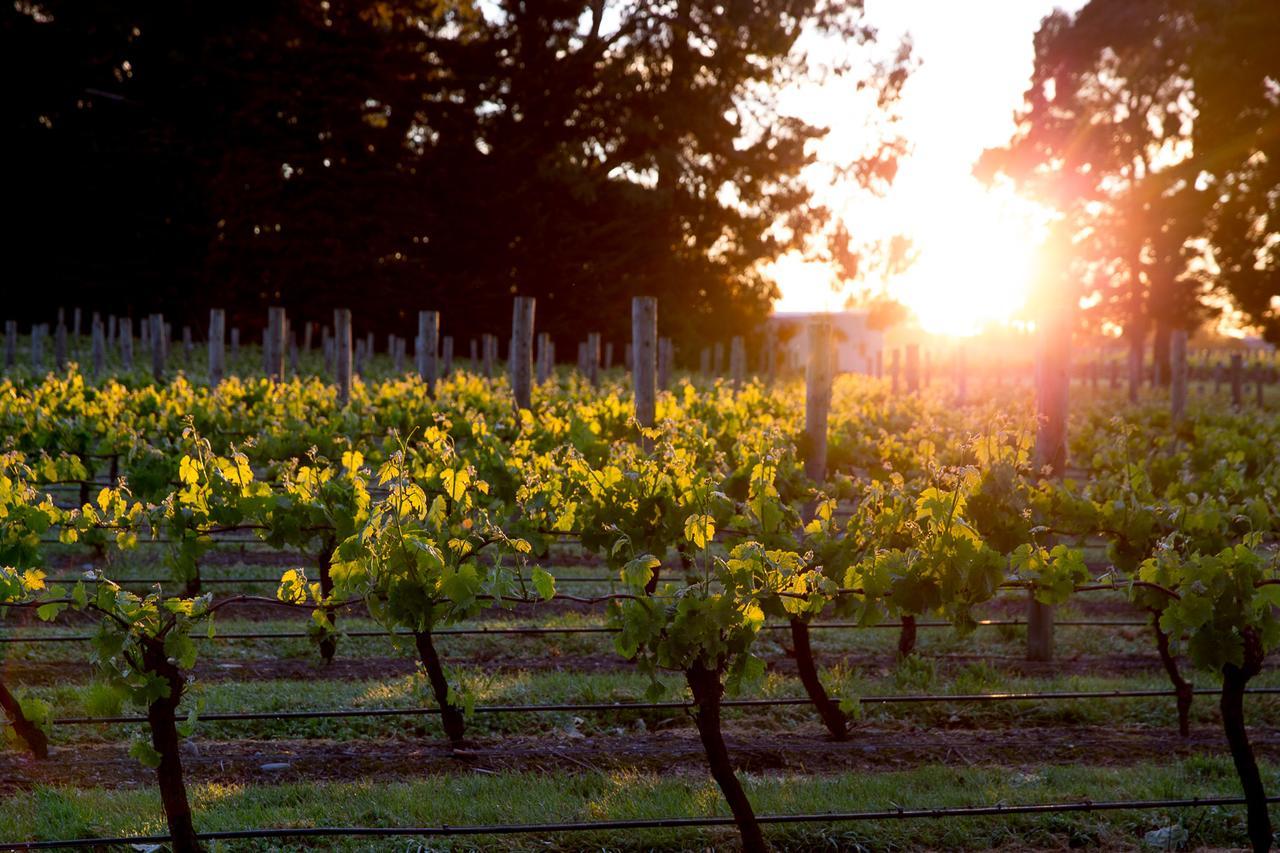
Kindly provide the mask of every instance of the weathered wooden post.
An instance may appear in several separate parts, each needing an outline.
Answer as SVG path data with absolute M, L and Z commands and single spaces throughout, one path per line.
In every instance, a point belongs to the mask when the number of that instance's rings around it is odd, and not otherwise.
M 713 345 L 713 373 L 717 378 L 723 375 L 724 371 L 724 346 L 722 341 L 716 341 Z
M 674 357 L 673 350 L 673 341 L 669 338 L 664 337 L 659 339 L 658 344 L 657 385 L 659 390 L 665 391 L 670 388 Z
M 391 364 L 392 376 L 397 376 L 401 373 L 402 363 L 401 354 L 399 348 L 399 339 L 397 335 L 389 332 L 387 340 L 387 351 Z
M 740 392 L 745 382 L 746 360 L 745 342 L 741 336 L 732 336 L 730 350 L 730 372 L 733 388 L 736 393 Z
M 1055 478 L 1062 477 L 1066 462 L 1071 330 L 1070 312 L 1066 310 L 1054 311 L 1050 305 L 1042 321 L 1040 345 L 1037 352 L 1037 411 L 1038 421 L 1034 457 L 1036 470 Z M 1051 661 L 1054 653 L 1054 612 L 1052 606 L 1037 601 L 1032 590 L 1028 614 L 1027 659 L 1034 661 Z
M 12 369 L 16 366 L 17 356 L 18 334 L 18 325 L 16 321 L 10 320 L 5 323 L 6 334 L 5 351 L 5 365 L 6 369 Z
M 812 318 L 808 324 L 809 350 L 806 369 L 805 448 L 804 470 L 807 478 L 820 485 L 824 483 L 826 477 L 827 435 L 832 385 L 832 326 L 829 318 L 824 315 Z
M 418 312 L 417 366 L 420 378 L 426 383 L 428 394 L 434 398 L 439 374 L 437 356 L 440 326 L 440 315 L 438 311 L 428 310 Z
M 54 342 L 55 368 L 60 372 L 66 370 L 68 354 L 68 342 L 67 327 L 63 321 L 62 312 L 60 308 L 58 321 L 55 327 Z
M 641 429 L 654 427 L 656 419 L 657 368 L 657 298 L 641 296 L 632 298 L 632 374 L 634 394 L 635 417 Z M 651 448 L 652 442 L 641 440 L 644 447 Z
M 549 380 L 551 371 L 550 358 L 550 334 L 545 332 L 537 334 L 536 373 L 536 381 L 540 386 Z
M 766 321 L 764 331 L 764 337 L 762 355 L 763 372 L 766 383 L 772 385 L 777 377 L 777 358 L 778 352 L 777 325 L 772 322 Z
M 1187 396 L 1188 370 L 1186 347 L 1188 335 L 1186 329 L 1176 329 L 1171 332 L 1169 356 L 1171 417 L 1175 424 L 1180 422 L 1185 415 Z
M 711 372 L 711 349 L 705 346 L 700 352 L 699 371 L 702 376 L 708 376 Z
M 289 369 L 291 375 L 296 376 L 300 375 L 299 362 L 299 350 L 296 332 L 291 329 L 288 333 Z
M 454 353 L 454 340 L 452 336 L 444 336 L 442 340 L 442 375 L 447 376 L 451 374 L 453 369 Z
M 78 306 L 73 308 L 73 318 L 71 330 L 71 336 L 73 352 L 78 356 L 80 351 L 80 341 L 82 326 L 82 309 Z
M 190 326 L 184 325 L 182 329 L 183 356 L 184 364 L 189 365 L 193 352 L 193 343 L 192 334 Z
M 122 365 L 125 372 L 133 371 L 134 364 L 134 343 L 131 317 L 126 316 L 119 319 L 119 342 Z
M 232 327 L 230 333 L 230 344 L 231 356 L 233 360 L 239 356 L 240 344 L 240 331 L 239 327 Z
M 208 360 L 209 382 L 211 386 L 215 387 L 221 383 L 225 375 L 225 309 L 215 308 L 210 310 L 208 341 Z
M 513 396 L 517 409 L 532 409 L 532 400 L 533 371 L 532 366 L 535 314 L 535 298 L 516 296 L 513 306 L 511 345 L 509 356 L 509 367 Z
M 592 332 L 588 334 L 585 353 L 586 359 L 587 377 L 593 387 L 598 388 L 600 383 L 601 343 L 601 337 L 599 333 Z
M 286 335 L 286 319 L 284 307 L 275 306 L 268 309 L 268 322 L 263 344 L 264 349 L 265 371 L 269 379 L 274 382 L 280 382 L 285 378 Z
M 1239 353 L 1232 353 L 1230 357 L 1230 383 L 1232 402 L 1233 407 L 1237 410 L 1243 408 L 1243 356 Z
M 338 389 L 338 400 L 343 407 L 349 403 L 352 382 L 353 364 L 353 343 L 351 310 L 347 309 L 335 309 L 334 316 L 335 379 Z
M 918 343 L 906 344 L 905 373 L 905 385 L 908 393 L 917 393 L 920 388 L 920 349 Z
M 486 379 L 491 379 L 494 377 L 495 365 L 498 359 L 498 349 L 496 336 L 487 333 L 482 336 L 481 344 L 482 372 Z
M 91 353 L 92 375 L 93 380 L 97 381 L 105 371 L 106 344 L 105 339 L 105 331 L 101 319 L 95 316 L 91 325 Z
M 884 372 L 883 355 L 883 350 L 877 350 L 874 355 L 873 377 L 878 380 L 883 379 Z
M 165 375 L 165 358 L 166 354 L 165 337 L 165 325 L 163 315 L 158 313 L 150 315 L 150 337 L 152 345 L 152 369 L 153 377 L 156 382 L 163 382 Z
M 603 357 L 603 369 L 607 371 L 611 370 L 613 362 L 613 341 L 604 342 Z
M 32 326 L 30 348 L 30 355 L 33 370 L 38 373 L 42 370 L 44 346 L 44 339 L 46 328 L 45 324 L 37 324 Z
M 898 348 L 894 348 L 891 353 L 890 373 L 891 377 L 891 393 L 895 396 L 899 393 L 900 385 L 901 363 L 901 350 Z
M 308 354 L 311 352 L 313 340 L 313 332 L 314 322 L 309 320 L 303 324 L 303 336 L 302 351 Z
M 107 343 L 110 348 L 118 345 L 118 319 L 115 314 L 108 315 L 107 332 Z

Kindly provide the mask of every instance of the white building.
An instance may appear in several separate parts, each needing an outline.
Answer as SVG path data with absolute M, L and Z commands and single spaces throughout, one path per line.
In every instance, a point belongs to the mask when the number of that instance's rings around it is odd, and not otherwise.
M 868 327 L 869 312 L 865 309 L 825 313 L 832 322 L 837 372 L 850 372 L 874 374 L 877 357 L 883 349 L 883 332 Z M 809 320 L 819 314 L 800 312 L 775 312 L 767 321 L 774 327 L 782 354 L 780 361 L 782 366 L 792 369 L 804 369 L 809 352 L 807 329 Z

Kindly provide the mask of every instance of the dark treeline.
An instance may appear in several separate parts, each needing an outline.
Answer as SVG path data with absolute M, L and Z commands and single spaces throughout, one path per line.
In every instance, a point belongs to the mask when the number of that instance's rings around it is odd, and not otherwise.
M 1121 328 L 1136 356 L 1151 341 L 1157 366 L 1167 364 L 1171 330 L 1191 328 L 1225 310 L 1235 311 L 1234 320 L 1259 327 L 1272 342 L 1280 338 L 1280 187 L 1280 7 L 1275 0 L 1090 0 L 1077 13 L 1056 12 L 1046 18 L 1035 38 L 1035 66 L 1015 137 L 1007 148 L 987 152 L 980 169 L 990 176 L 1005 175 L 1064 214 L 1057 235 L 1059 253 L 1070 261 L 1069 278 L 1087 305 L 1081 324 L 1095 329 L 1110 324 Z
M 823 129 L 774 114 L 760 93 L 808 70 L 795 41 L 811 28 L 861 46 L 873 41 L 860 19 L 860 4 L 814 0 L 627 0 L 509 0 L 481 6 L 468 0 L 231 0 L 225 1 L 21 0 L 0 12 L 0 61 L 10 85 L 3 103 L 8 298 L 5 317 L 49 321 L 57 305 L 139 316 L 160 310 L 177 325 L 203 330 L 209 307 L 227 307 L 229 325 L 261 326 L 269 304 L 284 305 L 295 320 L 330 321 L 332 307 L 352 307 L 359 329 L 410 335 L 419 308 L 442 310 L 446 332 L 461 338 L 489 331 L 507 339 L 513 293 L 538 298 L 538 330 L 577 340 L 590 328 L 618 341 L 628 336 L 630 296 L 642 293 L 659 297 L 662 333 L 689 342 L 754 327 L 775 291 L 757 267 L 828 226 L 798 174 Z M 901 82 L 901 69 L 890 67 L 871 83 L 890 92 Z

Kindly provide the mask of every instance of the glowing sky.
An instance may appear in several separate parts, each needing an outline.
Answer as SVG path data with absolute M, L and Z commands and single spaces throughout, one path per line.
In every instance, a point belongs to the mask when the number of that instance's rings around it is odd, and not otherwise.
M 888 283 L 888 293 L 911 308 L 926 331 L 968 334 L 1021 308 L 1044 213 L 1004 190 L 988 190 L 971 175 L 973 164 L 984 148 L 1006 144 L 1013 129 L 1013 111 L 1021 102 L 1032 68 L 1034 34 L 1042 17 L 1056 6 L 1075 10 L 1084 0 L 977 0 L 963 4 L 946 0 L 866 0 L 867 18 L 879 31 L 886 48 L 909 32 L 919 66 L 905 87 L 899 108 L 905 133 L 913 147 L 887 197 L 870 200 L 841 187 L 820 187 L 820 198 L 843 217 L 851 232 L 872 238 L 902 233 L 913 240 L 920 256 L 908 273 Z M 791 91 L 784 106 L 833 130 L 818 149 L 819 160 L 841 160 L 863 131 L 864 112 L 849 83 Z M 792 256 L 781 259 L 768 270 L 783 291 L 778 310 L 838 310 L 848 295 L 833 289 L 830 268 Z M 820 168 L 815 171 L 815 186 L 822 184 Z

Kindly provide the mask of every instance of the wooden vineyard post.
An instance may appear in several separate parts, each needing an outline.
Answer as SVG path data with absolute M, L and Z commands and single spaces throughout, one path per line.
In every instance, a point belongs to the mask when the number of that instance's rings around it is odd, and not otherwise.
M 659 390 L 665 391 L 670 388 L 673 362 L 673 343 L 670 338 L 659 338 L 658 344 L 657 385 Z
M 54 344 L 55 366 L 58 372 L 64 372 L 67 366 L 68 354 L 68 341 L 67 328 L 60 308 L 57 323 L 55 329 Z
M 884 371 L 883 356 L 883 350 L 877 350 L 874 355 L 874 360 L 873 375 L 875 379 L 880 380 L 883 378 Z
M 93 380 L 98 380 L 105 371 L 106 348 L 104 327 L 100 318 L 95 315 L 91 325 L 91 353 L 92 375 Z
M 920 388 L 920 351 L 918 343 L 906 344 L 905 371 L 905 384 L 907 393 L 917 393 Z
M 240 348 L 240 331 L 239 327 L 232 327 L 229 336 L 230 348 L 231 356 L 233 360 L 238 357 Z
M 633 297 L 632 302 L 632 375 L 634 391 L 635 416 L 641 430 L 653 427 L 656 420 L 657 365 L 657 300 L 653 297 Z M 647 449 L 651 449 L 652 443 L 642 437 L 642 445 Z
M 804 468 L 807 478 L 819 484 L 823 483 L 826 475 L 827 429 L 831 397 L 832 375 L 831 353 L 832 343 L 832 326 L 828 317 L 820 316 L 811 320 L 808 327 L 809 351 L 806 372 L 805 435 L 806 444 Z
M 730 354 L 730 373 L 732 383 L 735 393 L 740 392 L 745 382 L 746 364 L 745 340 L 740 336 L 735 336 L 731 339 Z
M 776 324 L 772 322 L 766 322 L 764 334 L 764 340 L 762 354 L 762 370 L 767 384 L 772 385 L 777 375 L 777 353 L 778 345 Z
M 351 313 L 349 309 L 335 309 L 334 316 L 335 379 L 338 389 L 338 400 L 341 405 L 346 406 L 350 400 L 352 377 L 352 343 Z
M 1066 434 L 1069 390 L 1071 328 L 1068 311 L 1050 311 L 1042 327 L 1040 345 L 1037 352 L 1037 410 L 1038 422 L 1033 463 L 1038 473 L 1046 473 L 1051 477 L 1061 477 L 1066 465 L 1067 438 Z M 1054 612 L 1052 607 L 1035 600 L 1034 591 L 1030 594 L 1026 657 L 1032 661 L 1051 661 L 1054 653 Z
M 585 352 L 587 377 L 593 388 L 598 388 L 600 383 L 601 343 L 601 334 L 592 332 L 588 334 Z
M 16 366 L 17 356 L 18 334 L 18 325 L 16 321 L 10 320 L 5 322 L 5 365 L 6 369 L 12 369 Z
M 1230 371 L 1229 375 L 1232 405 L 1237 411 L 1243 407 L 1243 358 L 1241 353 L 1233 353 L 1230 357 Z
M 723 375 L 724 371 L 724 346 L 722 341 L 716 341 L 713 345 L 713 373 L 717 378 Z
M 1170 399 L 1172 420 L 1177 423 L 1184 419 L 1187 397 L 1188 368 L 1186 351 L 1188 334 L 1185 329 L 1176 329 L 1171 332 L 1170 343 Z
M 705 377 L 711 374 L 711 352 L 710 348 L 704 347 L 700 352 L 699 369 L 699 373 Z
M 607 371 L 611 370 L 613 362 L 613 342 L 604 342 L 603 357 L 603 369 Z
M 442 375 L 447 376 L 451 374 L 453 369 L 454 349 L 454 340 L 452 336 L 444 336 L 442 340 Z
M 221 383 L 225 375 L 225 309 L 215 308 L 210 310 L 208 342 L 208 361 L 209 381 L 210 385 L 215 387 Z
M 44 339 L 46 327 L 42 324 L 37 324 L 32 326 L 30 338 L 30 358 L 33 371 L 38 373 L 42 370 L 43 358 Z
M 900 388 L 901 360 L 901 350 L 896 348 L 891 351 L 890 367 L 891 387 L 891 392 L 894 396 L 898 395 Z
M 417 368 L 420 378 L 426 383 L 428 395 L 435 397 L 439 372 L 437 358 L 440 324 L 440 315 L 438 311 L 419 311 L 418 317 L 417 356 Z
M 122 365 L 125 372 L 132 371 L 134 364 L 134 358 L 132 318 L 126 316 L 119 319 L 119 329 L 118 333 Z
M 286 334 L 286 322 L 285 309 L 281 307 L 269 307 L 268 312 L 268 322 L 267 333 L 264 339 L 264 346 L 267 371 L 268 377 L 274 382 L 282 382 L 285 376 Z
M 313 333 L 314 321 L 306 321 L 303 327 L 303 336 L 302 351 L 307 354 L 311 352 L 313 340 Z
M 78 359 L 80 351 L 80 341 L 82 326 L 82 308 L 78 306 L 73 308 L 72 314 L 73 318 L 71 329 L 71 343 L 72 351 Z
M 165 342 L 165 325 L 163 315 L 158 313 L 150 316 L 150 333 L 152 360 L 152 373 L 156 382 L 162 382 L 164 378 L 166 365 L 165 364 L 166 349 Z
M 532 363 L 534 343 L 535 298 L 518 296 L 514 298 L 512 324 L 512 337 L 509 358 L 510 363 L 509 367 L 513 396 L 517 409 L 532 409 L 533 368 Z
M 299 356 L 299 350 L 296 332 L 290 328 L 287 335 L 288 343 L 287 343 L 289 356 L 288 361 L 290 374 L 297 377 L 300 373 Z
M 550 354 L 550 335 L 546 332 L 537 334 L 536 371 L 535 382 L 541 386 L 549 380 L 551 371 Z
M 481 343 L 482 345 L 482 375 L 487 379 L 492 379 L 493 375 L 493 363 L 495 359 L 496 339 L 491 335 L 486 333 L 482 335 Z

